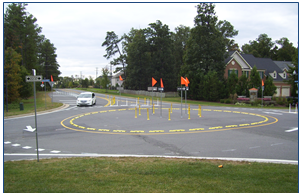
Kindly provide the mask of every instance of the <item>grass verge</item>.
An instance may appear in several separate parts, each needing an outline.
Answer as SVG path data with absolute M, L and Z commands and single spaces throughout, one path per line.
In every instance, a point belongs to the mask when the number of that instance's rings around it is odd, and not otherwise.
M 34 97 L 29 97 L 31 98 L 21 100 L 20 102 L 22 102 L 24 110 L 20 110 L 20 105 L 18 101 L 18 103 L 14 103 L 8 104 L 8 112 L 6 112 L 6 104 L 4 104 L 4 117 L 8 116 L 19 115 L 23 114 L 34 113 L 35 112 L 34 101 Z M 51 97 L 51 92 L 47 92 L 46 97 L 46 106 L 45 103 L 45 92 L 36 92 L 36 107 L 37 112 L 52 109 L 59 107 L 63 105 L 62 103 L 58 103 L 54 102 L 52 104 Z
M 200 193 L 204 192 L 213 193 L 271 193 L 275 192 L 280 193 L 298 193 L 298 165 L 275 164 L 265 163 L 234 162 L 230 161 L 210 160 L 153 158 L 109 158 L 101 157 L 99 158 L 79 158 L 41 159 L 40 162 L 32 161 L 12 161 L 4 162 L 4 193 L 11 193 L 19 192 L 24 193 L 60 193 L 64 192 L 73 193 L 164 193 Z M 224 168 L 217 168 L 222 164 Z

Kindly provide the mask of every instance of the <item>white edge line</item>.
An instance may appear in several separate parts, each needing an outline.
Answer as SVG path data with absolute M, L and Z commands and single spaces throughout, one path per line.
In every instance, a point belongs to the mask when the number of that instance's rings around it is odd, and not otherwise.
M 216 157 L 195 157 L 189 156 L 191 157 L 185 156 L 171 156 L 151 155 L 132 155 L 112 154 L 95 154 L 91 153 L 89 154 L 39 154 L 39 156 L 47 156 L 76 157 L 136 157 L 140 158 L 144 157 L 155 158 L 153 157 L 162 158 L 167 158 L 188 159 L 194 159 L 217 160 L 238 161 L 258 162 L 265 163 L 270 163 L 289 164 L 294 164 L 298 165 L 298 161 L 296 160 L 290 160 L 272 159 L 268 159 L 248 158 L 236 158 Z M 4 153 L 4 156 L 35 156 L 38 154 L 28 153 L 29 154 L 22 153 Z

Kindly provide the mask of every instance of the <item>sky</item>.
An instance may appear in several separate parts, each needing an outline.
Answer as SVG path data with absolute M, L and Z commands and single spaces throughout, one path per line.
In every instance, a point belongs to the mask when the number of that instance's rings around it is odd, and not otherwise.
M 194 18 L 197 14 L 196 6 L 198 2 L 183 3 L 118 3 L 37 3 L 33 2 L 26 5 L 26 11 L 31 14 L 37 19 L 37 23 L 42 29 L 42 34 L 56 47 L 57 61 L 60 66 L 61 76 L 66 76 L 70 77 L 82 74 L 85 78 L 100 76 L 102 68 L 109 66 L 111 59 L 107 60 L 103 55 L 106 54 L 105 47 L 101 47 L 108 31 L 114 31 L 119 37 L 130 32 L 131 28 L 139 29 L 148 28 L 150 23 L 154 23 L 158 20 L 169 26 L 170 31 L 175 32 L 175 28 L 181 25 L 194 27 Z M 239 33 L 234 37 L 235 41 L 240 47 L 245 44 L 257 39 L 260 34 L 266 34 L 274 41 L 278 40 L 285 37 L 296 47 L 298 46 L 298 3 L 215 3 L 215 10 L 218 20 L 226 20 L 230 22 Z M 4 8 L 8 5 L 4 3 Z

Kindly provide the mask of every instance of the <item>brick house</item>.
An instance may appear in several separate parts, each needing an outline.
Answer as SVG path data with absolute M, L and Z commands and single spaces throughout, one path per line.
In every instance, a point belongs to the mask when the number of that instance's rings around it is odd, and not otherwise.
M 279 97 L 283 97 L 290 96 L 290 84 L 283 82 L 288 79 L 288 75 L 285 69 L 283 71 L 275 62 L 268 58 L 257 58 L 255 57 L 251 54 L 241 54 L 237 51 L 233 51 L 225 61 L 225 65 L 226 64 L 224 77 L 227 78 L 231 73 L 234 69 L 239 79 L 244 73 L 249 79 L 251 71 L 254 66 L 256 66 L 261 78 L 265 81 L 265 77 L 270 75 L 273 79 L 273 84 L 277 87 L 276 92 L 273 96 Z

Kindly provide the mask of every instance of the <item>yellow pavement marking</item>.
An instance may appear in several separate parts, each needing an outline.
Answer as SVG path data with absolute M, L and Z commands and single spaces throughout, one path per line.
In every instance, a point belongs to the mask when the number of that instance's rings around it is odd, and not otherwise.
M 128 131 L 128 132 L 133 133 L 141 133 L 146 134 L 151 133 L 169 134 L 174 133 L 178 134 L 182 133 L 207 132 L 222 131 L 227 130 L 248 128 L 263 126 L 273 124 L 279 121 L 275 117 L 263 115 L 251 113 L 243 112 L 236 111 L 222 110 L 202 109 L 205 111 L 225 112 L 227 113 L 231 112 L 241 114 L 256 116 L 264 118 L 265 120 L 257 122 L 243 124 L 235 125 L 228 125 L 224 127 L 228 129 L 223 129 L 223 126 L 209 127 L 208 130 L 204 128 L 193 128 L 185 130 L 186 129 L 163 130 L 149 130 L 149 131 L 145 133 L 145 131 L 143 130 L 132 130 Z M 88 116 L 92 114 L 111 112 L 120 111 L 133 110 L 136 108 L 129 108 L 127 109 L 123 109 L 107 110 L 103 111 L 93 112 L 82 114 L 67 118 L 62 121 L 61 120 L 61 125 L 65 127 L 66 128 L 78 131 L 89 132 L 93 133 L 94 132 L 98 132 L 96 131 L 97 129 L 99 133 L 106 133 L 106 132 L 110 133 L 110 129 L 104 129 L 90 128 L 82 126 L 80 126 L 74 123 L 74 120 L 80 118 L 84 116 Z M 82 129 L 87 129 L 83 130 L 75 129 L 65 126 L 63 122 L 68 119 L 70 119 L 69 123 L 75 127 Z M 112 130 L 113 134 L 120 133 L 124 133 L 129 134 L 126 130 Z M 271 118 L 275 120 L 274 122 L 263 124 L 269 120 L 269 118 Z M 180 108 L 172 108 L 176 110 Z M 85 131 L 87 130 L 92 130 L 94 131 Z M 191 109 L 194 110 L 199 110 L 197 109 Z M 144 109 L 148 109 L 146 108 L 141 108 Z

